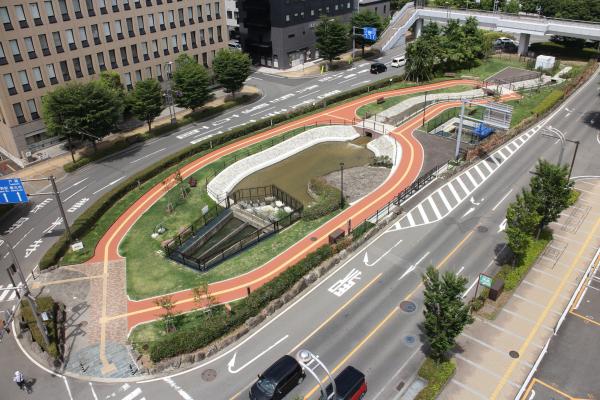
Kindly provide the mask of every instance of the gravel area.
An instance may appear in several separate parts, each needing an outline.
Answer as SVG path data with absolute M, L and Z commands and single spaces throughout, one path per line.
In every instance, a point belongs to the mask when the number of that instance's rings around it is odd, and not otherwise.
M 373 191 L 387 178 L 391 170 L 389 168 L 365 166 L 363 167 L 357 167 L 344 170 L 344 194 L 348 202 L 352 203 Z M 328 183 L 335 187 L 340 188 L 340 171 L 335 171 L 323 177 Z

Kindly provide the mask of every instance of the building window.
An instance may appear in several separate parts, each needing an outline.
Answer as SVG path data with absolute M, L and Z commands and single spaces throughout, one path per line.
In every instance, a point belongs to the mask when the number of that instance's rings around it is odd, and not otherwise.
M 96 73 L 95 72 L 91 55 L 85 55 L 85 61 L 88 74 L 88 75 L 92 75 Z
M 182 47 L 184 51 L 188 50 L 187 39 L 187 35 L 186 33 L 182 33 L 181 36 L 181 41 Z
M 156 75 L 158 80 L 161 81 L 163 80 L 162 73 L 162 68 L 161 64 L 157 64 L 159 65 L 156 65 Z
M 128 72 L 124 74 L 124 79 L 126 88 L 129 90 L 133 89 L 131 77 L 131 73 Z
M 152 49 L 154 58 L 158 58 L 160 56 L 159 53 L 158 44 L 158 40 L 153 40 L 152 43 Z
M 138 27 L 140 34 L 141 35 L 145 35 L 145 31 L 144 24 L 143 16 L 137 16 L 137 21 Z
M 194 24 L 195 22 L 193 16 L 193 7 L 187 7 L 188 20 L 189 24 Z
M 45 1 L 44 3 L 47 16 L 50 23 L 56 23 L 57 21 L 54 12 L 52 1 Z
M 178 46 L 178 42 L 177 35 L 172 35 L 171 39 L 171 43 L 174 51 L 175 53 L 179 52 Z
M 114 12 L 118 12 L 119 11 L 118 4 L 117 0 L 111 0 L 112 11 Z
M 200 29 L 200 36 L 201 46 L 205 46 L 206 45 L 205 36 L 205 31 L 204 29 Z
M 120 54 L 122 62 L 122 65 L 125 66 L 129 65 L 129 63 L 127 57 L 126 47 L 120 47 Z
M 46 66 L 48 75 L 51 83 L 53 85 L 58 83 L 58 81 L 56 77 L 55 69 L 53 64 L 47 64 Z
M 72 29 L 69 29 L 65 31 L 68 45 L 70 50 L 74 50 L 77 48 L 75 43 L 74 34 Z
M 174 12 L 173 10 L 169 10 L 167 13 L 168 17 L 168 21 L 171 28 L 175 28 L 176 27 L 175 22 L 174 16 Z
M 214 29 L 213 27 L 209 27 L 208 30 L 209 38 L 209 42 L 212 44 L 214 44 Z
M 39 34 L 38 37 L 42 51 L 43 55 L 46 56 L 51 55 L 47 39 L 45 34 Z
M 67 63 L 66 61 L 60 61 L 59 63 L 61 70 L 62 75 L 65 82 L 70 81 L 70 76 Z
M 137 46 L 138 45 L 135 44 L 131 45 L 131 49 L 132 59 L 134 63 L 139 63 L 139 59 L 138 55 Z
M 159 23 L 161 31 L 166 29 L 165 24 L 164 12 L 159 12 Z
M 8 90 L 9 95 L 13 95 L 17 94 L 17 91 L 13 81 L 12 74 L 8 73 L 9 74 L 4 74 L 4 79 L 6 86 Z
M 18 122 L 21 124 L 26 122 L 21 105 L 20 103 L 16 103 L 12 105 Z
M 179 23 L 180 27 L 185 26 L 184 15 L 184 10 L 183 8 L 179 8 L 178 11 L 178 15 Z
M 80 0 L 72 0 L 73 8 L 76 18 L 79 19 L 83 17 L 81 10 Z
M 87 38 L 87 35 L 85 27 L 80 27 L 79 30 L 79 34 L 81 42 L 83 47 L 88 47 L 89 45 Z
M 91 0 L 86 0 L 86 6 L 88 13 L 89 16 L 91 17 L 95 16 L 95 13 L 93 5 L 93 1 Z
M 39 88 L 43 88 L 45 86 L 42 75 L 41 70 L 39 67 L 34 67 L 32 70 L 33 75 L 36 82 L 36 86 Z
M 228 10 L 227 11 L 227 19 L 231 19 L 233 18 L 233 14 L 232 11 Z
M 99 36 L 99 32 L 98 27 L 96 24 L 92 24 L 94 25 L 91 25 L 91 29 L 93 38 L 95 44 L 100 44 L 101 42 Z
M 211 5 L 212 4 L 208 3 L 206 5 L 206 17 L 208 21 L 212 20 L 211 9 Z
M 18 72 L 20 81 L 23 89 L 26 92 L 31 91 L 31 86 L 30 86 L 27 74 L 25 70 L 22 70 Z
M 287 14 L 285 16 L 285 21 L 288 22 L 290 21 L 290 16 L 291 15 Z
M 148 24 L 150 32 L 152 33 L 156 32 L 154 16 L 153 14 L 148 14 Z
M 39 8 L 37 3 L 31 3 L 29 4 L 30 10 L 30 12 L 34 20 L 34 25 L 38 26 L 43 24 L 40 13 Z
M 134 0 L 134 2 L 135 8 L 139 8 L 137 9 L 141 8 L 141 1 L 139 0 Z
M 121 20 L 115 20 L 115 30 L 117 35 L 117 39 L 122 40 L 124 37 L 122 29 L 122 25 Z
M 148 47 L 147 42 L 143 42 L 141 43 L 142 53 L 143 59 L 146 61 L 150 59 L 149 55 L 148 54 Z
M 58 53 L 62 53 L 64 51 L 62 45 L 60 34 L 57 30 L 56 32 L 52 32 L 53 39 L 55 47 Z
M 31 37 L 25 37 L 24 39 L 26 46 L 26 47 L 28 54 L 29 59 L 33 59 L 37 58 L 37 55 L 36 55 L 34 46 L 33 41 Z
M 125 10 L 130 10 L 130 7 L 129 0 L 123 0 L 123 6 Z
M 73 65 L 76 77 L 79 78 L 83 77 L 83 73 L 81 67 L 80 59 L 77 57 L 78 58 L 73 58 Z
M 152 68 L 150 67 L 146 67 L 145 70 L 145 75 L 147 78 L 148 79 L 152 78 Z
M 6 59 L 6 58 L 2 43 L 0 43 L 0 65 L 5 65 L 9 62 Z
M 16 5 L 15 8 L 15 13 L 18 21 L 21 28 L 27 28 L 28 26 L 25 15 L 23 6 L 21 5 Z
M 22 58 L 17 40 L 13 39 L 9 41 L 9 46 L 10 44 L 12 54 L 15 61 L 15 62 L 19 62 L 22 61 Z
M 138 82 L 142 80 L 142 75 L 141 70 L 136 70 L 135 72 L 135 76 L 136 82 Z
M 134 37 L 135 35 L 133 26 L 133 22 L 132 18 L 126 18 L 126 24 L 128 32 L 128 36 L 130 37 Z
M 100 10 L 101 14 L 107 14 L 107 12 L 105 0 L 98 0 Z
M 223 41 L 222 34 L 222 28 L 219 24 L 219 26 L 217 26 L 217 38 L 218 42 L 222 42 Z
M 215 2 L 214 5 L 215 15 L 216 19 L 220 19 L 221 18 L 220 13 L 220 4 L 219 2 Z
M 197 6 L 197 10 L 198 18 L 197 16 L 198 22 L 203 22 L 203 19 L 202 6 L 200 5 Z
M 59 8 L 63 21 L 69 21 L 70 19 L 69 15 L 68 14 L 68 9 L 66 4 L 66 0 L 60 0 L 58 1 L 59 5 Z
M 118 65 L 116 61 L 116 56 L 115 51 L 116 50 L 113 49 L 109 50 L 109 59 L 111 63 L 111 68 L 115 69 L 118 68 Z
M 28 109 L 29 109 L 32 120 L 36 120 L 40 118 L 40 117 L 38 113 L 37 107 L 34 99 L 30 99 L 28 100 L 27 101 Z
M 197 48 L 196 36 L 196 32 L 195 31 L 191 31 L 190 34 L 192 46 L 192 48 Z
M 351 4 L 349 1 L 347 4 L 347 9 L 350 9 L 351 8 Z
M 112 38 L 111 34 L 110 23 L 108 22 L 104 22 L 103 25 L 103 31 L 105 36 L 105 40 L 108 42 L 112 42 L 113 39 Z
M 107 70 L 106 69 L 106 68 L 104 56 L 103 52 L 98 52 L 97 55 L 98 64 L 101 71 Z
M 208 57 L 206 52 L 203 52 L 202 55 L 203 64 L 205 68 L 207 68 L 209 67 L 208 62 Z
M 8 31 L 13 30 L 13 29 L 7 7 L 0 7 L 0 20 L 3 24 L 5 30 Z
M 162 42 L 163 54 L 166 55 L 170 54 L 169 50 L 168 49 L 168 38 L 164 37 L 166 38 L 162 38 Z

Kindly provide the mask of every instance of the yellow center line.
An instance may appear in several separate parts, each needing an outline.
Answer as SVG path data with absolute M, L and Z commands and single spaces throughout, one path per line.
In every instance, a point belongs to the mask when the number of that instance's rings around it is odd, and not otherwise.
M 524 343 L 523 343 L 518 351 L 519 354 L 523 355 L 529 346 L 556 301 L 561 294 L 564 287 L 567 283 L 574 268 L 581 258 L 597 229 L 600 224 L 600 218 L 598 218 L 594 225 L 592 231 L 588 234 L 584 243 L 580 248 L 576 256 L 571 263 L 566 274 L 563 277 L 558 288 L 554 292 L 552 297 L 544 309 L 537 321 L 534 327 L 530 332 Z M 498 396 L 519 362 L 519 360 L 513 360 L 499 382 L 491 396 L 491 400 L 495 400 Z

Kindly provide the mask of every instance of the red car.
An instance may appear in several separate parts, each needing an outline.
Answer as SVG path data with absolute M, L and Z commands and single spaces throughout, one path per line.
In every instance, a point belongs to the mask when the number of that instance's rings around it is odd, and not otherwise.
M 348 366 L 334 379 L 336 386 L 336 394 L 333 398 L 333 400 L 358 400 L 363 399 L 367 391 L 367 383 L 364 374 L 352 366 Z M 333 389 L 330 383 L 326 389 L 328 395 L 332 393 Z

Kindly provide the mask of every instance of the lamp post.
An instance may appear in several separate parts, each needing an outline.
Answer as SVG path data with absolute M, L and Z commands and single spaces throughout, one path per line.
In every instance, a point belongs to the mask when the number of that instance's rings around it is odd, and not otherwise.
M 427 104 L 427 91 L 425 91 L 425 95 L 424 93 L 425 98 L 423 114 L 423 119 L 422 124 L 424 127 L 425 123 L 425 116 Z
M 340 162 L 340 171 L 341 185 L 340 204 L 340 208 L 343 209 L 345 204 L 344 195 L 344 184 L 343 180 L 344 164 L 343 162 Z
M 575 143 L 576 146 L 575 149 L 569 170 L 568 181 L 570 181 L 576 157 L 578 150 L 578 146 L 579 148 L 580 141 L 575 141 L 567 139 L 567 141 L 572 142 L 570 143 Z
M 302 366 L 304 370 L 308 370 L 311 375 L 316 379 L 319 385 L 321 393 L 321 399 L 325 399 L 328 400 L 334 398 L 337 392 L 335 382 L 326 366 L 316 357 L 313 353 L 306 349 L 300 349 L 296 355 L 297 359 Z M 330 381 L 333 390 L 331 394 L 327 395 L 326 389 L 324 387 L 321 381 L 315 372 L 315 369 L 320 366 L 324 370 L 327 376 Z M 314 363 L 317 365 L 313 368 L 309 367 Z

